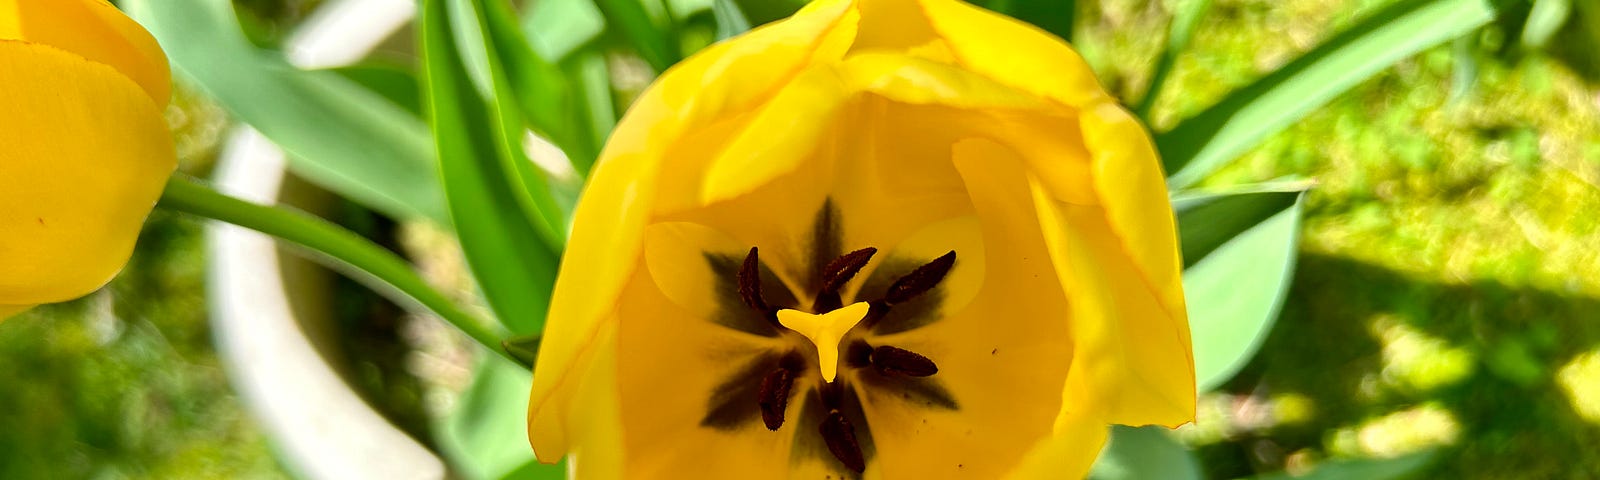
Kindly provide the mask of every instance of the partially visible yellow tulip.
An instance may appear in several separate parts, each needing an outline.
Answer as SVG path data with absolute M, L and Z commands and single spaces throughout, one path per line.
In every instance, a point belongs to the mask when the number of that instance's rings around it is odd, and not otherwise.
M 106 284 L 126 263 L 139 230 L 176 163 L 175 152 L 163 114 L 172 87 L 166 57 L 150 34 L 103 0 L 0 0 L 0 320 L 37 304 L 65 301 L 88 293 Z
M 665 73 L 635 104 L 612 136 L 576 214 L 535 372 L 530 404 L 530 441 L 544 462 L 568 457 L 578 479 L 745 478 L 1075 478 L 1087 473 L 1112 424 L 1179 426 L 1194 419 L 1195 385 L 1174 221 L 1156 152 L 1145 129 L 1106 92 L 1071 47 L 1031 26 L 954 0 L 818 0 L 794 16 L 709 48 Z

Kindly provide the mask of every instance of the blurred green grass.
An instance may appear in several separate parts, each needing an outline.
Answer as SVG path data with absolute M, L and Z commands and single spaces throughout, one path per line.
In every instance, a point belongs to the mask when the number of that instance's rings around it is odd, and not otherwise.
M 1214 185 L 1262 181 L 1293 174 L 1320 182 L 1309 195 L 1301 260 L 1289 302 L 1263 351 L 1241 375 L 1203 403 L 1201 422 L 1181 435 L 1197 446 L 1211 478 L 1230 478 L 1283 468 L 1302 469 L 1321 458 L 1387 456 L 1434 447 L 1444 449 L 1439 462 L 1418 478 L 1593 478 L 1600 475 L 1600 459 L 1589 454 L 1600 435 L 1600 386 L 1595 359 L 1600 346 L 1600 219 L 1591 213 L 1600 210 L 1600 93 L 1571 62 L 1506 45 L 1504 28 L 1494 26 L 1451 45 L 1437 46 L 1379 75 L 1267 142 L 1209 181 Z M 1156 112 L 1157 129 L 1169 125 L 1297 55 L 1384 2 L 1216 0 Z M 1097 47 L 1088 53 L 1113 88 L 1133 99 L 1143 88 L 1144 58 L 1153 58 L 1164 17 L 1152 3 L 1104 2 L 1085 34 Z M 1563 38 L 1589 38 L 1574 21 Z
M 1506 46 L 1505 31 L 1489 30 L 1456 45 L 1439 46 L 1388 70 L 1274 138 L 1210 181 L 1219 185 L 1301 175 L 1320 182 L 1309 196 L 1303 256 L 1288 306 L 1260 356 L 1220 392 L 1205 398 L 1201 421 L 1180 434 L 1199 451 L 1209 474 L 1219 479 L 1305 466 L 1323 458 L 1383 456 L 1438 446 L 1446 452 L 1424 478 L 1592 478 L 1600 475 L 1600 460 L 1588 454 L 1600 429 L 1600 249 L 1600 151 L 1600 90 L 1567 61 Z M 39 309 L 0 328 L 0 478 L 283 478 L 264 437 L 239 404 L 216 360 L 205 323 L 199 224 L 159 211 L 150 221 L 129 270 L 107 289 L 81 301 Z M 1386 1 L 1216 0 L 1155 113 L 1161 129 L 1288 60 Z M 1167 21 L 1162 2 L 1106 1 L 1082 6 L 1080 47 L 1114 91 L 1137 100 Z M 220 122 L 200 103 L 173 112 L 185 159 L 208 158 Z M 262 17 L 294 17 L 309 3 L 250 0 L 247 11 Z M 1472 68 L 1470 84 L 1457 72 Z
M 238 402 L 211 346 L 203 295 L 202 235 L 199 222 L 160 211 L 149 220 L 129 268 L 107 288 L 80 301 L 37 308 L 0 326 L 0 479 L 287 478 L 277 467 L 264 438 Z

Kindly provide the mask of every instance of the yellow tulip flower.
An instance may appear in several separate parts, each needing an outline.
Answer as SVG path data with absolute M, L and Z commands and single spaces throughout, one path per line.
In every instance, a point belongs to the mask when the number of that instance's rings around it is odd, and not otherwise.
M 129 258 L 135 238 L 176 163 L 175 151 L 162 113 L 170 95 L 170 75 L 165 56 L 151 35 L 113 6 L 101 0 L 0 0 L 0 320 L 37 304 L 68 300 L 95 290 L 110 280 Z
M 887 478 L 1071 478 L 1083 476 L 1103 445 L 1109 424 L 1177 426 L 1194 419 L 1195 385 L 1174 221 L 1156 152 L 1144 128 L 1105 91 L 1070 46 L 1028 25 L 954 0 L 818 0 L 794 16 L 709 48 L 667 72 L 639 99 L 612 135 L 575 217 L 534 376 L 529 419 L 531 446 L 545 462 L 568 457 L 577 478 Z

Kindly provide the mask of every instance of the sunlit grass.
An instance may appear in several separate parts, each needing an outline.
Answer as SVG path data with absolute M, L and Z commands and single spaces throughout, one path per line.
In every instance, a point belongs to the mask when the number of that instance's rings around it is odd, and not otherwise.
M 1505 35 L 1492 29 L 1469 37 L 1469 49 L 1443 45 L 1401 62 L 1272 138 L 1209 181 L 1213 186 L 1253 182 L 1294 174 L 1319 182 L 1309 196 L 1301 263 L 1291 300 L 1260 357 L 1234 382 L 1202 404 L 1200 421 L 1181 436 L 1198 447 L 1211 475 L 1227 478 L 1280 468 L 1302 468 L 1319 458 L 1386 455 L 1433 445 L 1448 445 L 1442 460 L 1420 478 L 1561 478 L 1600 475 L 1600 461 L 1587 453 L 1600 437 L 1594 426 L 1599 365 L 1600 327 L 1592 319 L 1600 301 L 1600 187 L 1600 92 L 1563 62 L 1534 53 L 1494 54 Z M 1154 114 L 1156 130 L 1170 126 L 1297 55 L 1386 1 L 1216 0 Z M 1083 37 L 1095 43 L 1086 55 L 1115 91 L 1137 100 L 1166 25 L 1161 3 L 1104 1 Z M 1270 423 L 1245 415 L 1251 405 L 1269 405 Z M 1475 67 L 1475 82 L 1459 83 L 1456 72 Z

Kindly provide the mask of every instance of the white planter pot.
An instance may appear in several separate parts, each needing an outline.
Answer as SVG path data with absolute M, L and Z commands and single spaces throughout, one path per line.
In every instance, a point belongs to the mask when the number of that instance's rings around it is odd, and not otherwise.
M 208 226 L 208 242 L 211 321 L 220 356 L 239 394 L 269 435 L 284 465 L 303 478 L 337 480 L 381 480 L 442 479 L 447 471 L 439 457 L 387 421 L 343 381 L 318 342 L 321 318 L 302 312 L 324 312 L 328 309 L 304 304 L 318 302 L 317 277 L 328 273 L 308 268 L 302 259 L 281 255 L 273 239 L 258 233 L 222 223 Z M 411 21 L 416 6 L 410 0 L 332 0 L 312 16 L 287 46 L 291 62 L 307 69 L 354 63 Z M 278 204 L 285 186 L 284 153 L 255 131 L 244 126 L 232 134 L 224 148 L 215 179 L 218 188 L 230 194 L 263 204 Z

